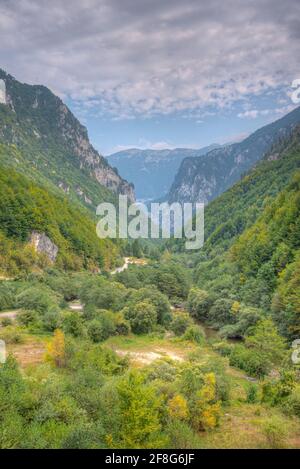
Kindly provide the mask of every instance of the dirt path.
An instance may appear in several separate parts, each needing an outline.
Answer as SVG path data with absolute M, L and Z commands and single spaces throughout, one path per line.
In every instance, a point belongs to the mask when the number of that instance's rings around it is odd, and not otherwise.
M 111 272 L 111 275 L 116 275 L 114 274 L 120 273 L 128 269 L 129 265 L 147 265 L 147 260 L 145 259 L 137 259 L 129 257 L 125 257 L 124 260 L 125 261 L 123 265 L 123 266 L 117 268 Z
M 172 350 L 166 346 L 167 347 L 160 347 L 154 348 L 150 351 L 128 351 L 117 349 L 114 350 L 116 354 L 123 357 L 128 356 L 131 361 L 141 365 L 148 365 L 155 361 L 159 359 L 168 358 L 178 362 L 182 362 L 185 360 L 185 356 L 184 352 L 175 350 L 177 351 Z
M 111 272 L 111 275 L 116 275 L 114 274 L 120 273 L 128 269 L 128 267 L 130 263 L 130 259 L 129 257 L 125 257 L 124 260 L 125 261 L 123 265 L 123 266 L 117 268 Z
M 70 302 L 68 305 L 70 310 L 80 312 L 82 312 L 84 307 L 80 302 Z
M 22 310 L 12 310 L 14 311 L 0 312 L 0 321 L 3 318 L 7 318 L 12 320 L 16 320 L 17 316 L 21 311 Z

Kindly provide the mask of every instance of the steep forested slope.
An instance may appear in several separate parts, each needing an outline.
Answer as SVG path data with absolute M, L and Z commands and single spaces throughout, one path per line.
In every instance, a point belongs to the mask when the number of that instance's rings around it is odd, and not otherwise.
M 32 232 L 45 233 L 58 248 L 58 255 L 56 261 L 56 266 L 66 269 L 77 269 L 85 268 L 96 270 L 102 267 L 109 267 L 114 264 L 119 249 L 110 241 L 101 240 L 97 237 L 95 228 L 96 224 L 89 212 L 77 203 L 71 203 L 66 195 L 55 193 L 44 187 L 35 183 L 24 175 L 17 172 L 11 168 L 7 168 L 0 164 L 0 273 L 16 274 L 38 268 L 46 267 L 49 263 L 47 256 L 38 255 L 29 243 Z M 11 153 L 9 148 L 5 154 L 18 156 L 18 152 Z M 3 153 L 5 147 L 1 146 Z
M 275 145 L 261 162 L 238 183 L 208 206 L 205 213 L 206 242 L 202 250 L 197 253 L 185 255 L 189 262 L 193 261 L 195 268 L 195 283 L 206 292 L 203 297 L 207 301 L 203 318 L 220 327 L 225 326 L 225 333 L 231 335 L 242 334 L 239 322 L 241 318 L 230 310 L 234 301 L 247 307 L 256 308 L 247 312 L 247 319 L 242 315 L 243 324 L 252 318 L 258 318 L 263 314 L 272 314 L 282 332 L 289 338 L 296 337 L 300 330 L 299 297 L 297 290 L 299 286 L 300 226 L 300 131 L 297 127 L 288 138 Z M 217 307 L 209 308 L 215 301 L 219 302 Z
M 120 193 L 127 194 L 131 199 L 135 198 L 132 185 L 123 180 L 110 166 L 107 162 L 92 146 L 89 141 L 87 131 L 73 115 L 64 103 L 48 89 L 43 86 L 32 86 L 20 83 L 0 69 L 0 79 L 4 81 L 6 89 L 6 104 L 0 104 L 0 143 L 11 144 L 15 145 L 22 153 L 22 160 L 6 160 L 6 164 L 11 164 L 19 171 L 28 172 L 33 177 L 43 176 L 52 182 L 74 200 L 78 200 L 85 205 L 94 209 L 102 200 L 113 200 L 113 194 Z

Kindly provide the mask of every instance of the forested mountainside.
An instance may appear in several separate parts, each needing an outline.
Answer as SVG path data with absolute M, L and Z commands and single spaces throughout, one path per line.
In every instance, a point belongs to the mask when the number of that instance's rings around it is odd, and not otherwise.
M 213 200 L 236 182 L 241 176 L 244 173 L 254 166 L 275 143 L 288 136 L 292 130 L 300 121 L 300 108 L 298 108 L 275 122 L 260 129 L 241 142 L 237 143 L 211 151 L 204 157 L 200 159 L 194 158 L 187 158 L 182 162 L 169 193 L 168 198 L 169 202 L 202 202 L 206 203 Z
M 109 155 L 107 158 L 110 164 L 118 169 L 119 174 L 126 179 L 134 183 L 136 195 L 139 200 L 152 200 L 159 199 L 166 196 L 171 186 L 175 176 L 183 159 L 189 157 L 201 157 L 220 145 L 211 145 L 197 150 L 184 148 L 157 150 L 149 150 L 131 149 L 122 151 Z
M 17 170 L 28 174 L 36 179 L 44 176 L 72 198 L 93 209 L 103 200 L 112 200 L 115 193 L 127 194 L 131 201 L 135 198 L 133 186 L 125 181 L 114 171 L 103 157 L 90 144 L 86 128 L 78 121 L 63 102 L 48 89 L 43 86 L 33 86 L 21 83 L 0 69 L 0 79 L 4 81 L 6 90 L 5 103 L 0 104 L 0 143 L 14 145 L 20 150 L 22 157 L 21 161 L 6 159 L 5 164 L 15 166 Z
M 223 328 L 224 335 L 230 337 L 243 336 L 248 326 L 265 312 L 273 318 L 282 333 L 290 339 L 299 337 L 300 327 L 299 292 L 300 283 L 299 270 L 300 242 L 300 131 L 298 126 L 288 138 L 274 146 L 262 161 L 239 182 L 224 194 L 208 205 L 205 215 L 206 241 L 202 252 L 194 255 L 195 281 L 200 288 L 207 303 L 203 310 L 202 318 L 214 325 Z M 239 310 L 241 304 L 250 309 L 247 314 L 238 315 L 230 308 L 235 300 Z M 218 307 L 209 307 L 218 300 Z
M 119 251 L 118 247 L 109 240 L 100 240 L 96 233 L 96 222 L 88 210 L 83 207 L 77 202 L 71 202 L 65 194 L 52 192 L 47 186 L 39 185 L 24 175 L 4 166 L 0 161 L 0 275 L 14 276 L 48 268 L 55 264 L 56 268 L 67 270 L 80 270 L 85 269 L 97 272 L 101 269 L 108 269 L 115 265 Z M 19 154 L 17 150 L 2 145 L 0 149 L 7 157 L 18 158 Z M 46 245 L 40 251 L 33 243 L 40 239 Z

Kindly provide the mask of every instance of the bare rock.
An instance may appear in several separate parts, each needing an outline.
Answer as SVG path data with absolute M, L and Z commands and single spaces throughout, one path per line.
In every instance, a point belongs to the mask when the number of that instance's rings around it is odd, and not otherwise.
M 58 248 L 45 233 L 39 233 L 35 231 L 33 231 L 30 238 L 30 242 L 34 247 L 36 251 L 36 252 L 45 254 L 49 259 L 50 261 L 54 263 L 57 257 L 58 252 Z

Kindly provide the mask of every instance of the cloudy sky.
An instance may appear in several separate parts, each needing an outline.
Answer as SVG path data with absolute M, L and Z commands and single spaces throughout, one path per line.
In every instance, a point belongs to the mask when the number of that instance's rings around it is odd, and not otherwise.
M 0 66 L 21 81 L 48 86 L 65 100 L 72 110 L 87 126 L 93 143 L 104 155 L 125 147 L 158 148 L 185 146 L 197 148 L 213 142 L 225 142 L 239 139 L 255 129 L 279 117 L 294 107 L 290 98 L 292 81 L 300 77 L 300 0 L 51 0 L 0 0 Z

